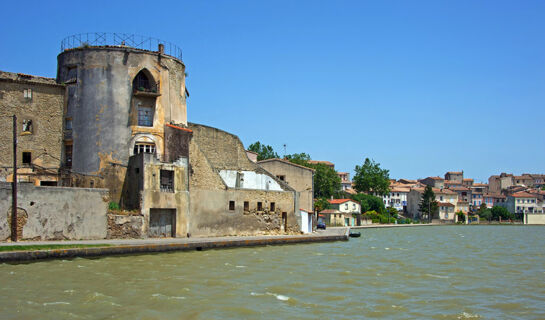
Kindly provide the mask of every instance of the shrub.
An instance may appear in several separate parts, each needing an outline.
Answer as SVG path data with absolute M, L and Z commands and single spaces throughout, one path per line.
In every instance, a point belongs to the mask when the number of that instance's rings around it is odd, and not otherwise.
M 114 202 L 110 202 L 109 205 L 109 209 L 112 210 L 120 210 L 120 207 L 118 203 Z

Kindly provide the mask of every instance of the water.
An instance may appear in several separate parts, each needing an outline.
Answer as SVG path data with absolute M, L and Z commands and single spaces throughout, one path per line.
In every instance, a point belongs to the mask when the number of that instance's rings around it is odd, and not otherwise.
M 361 230 L 363 236 L 346 242 L 170 253 L 88 259 L 59 260 L 17 265 L 0 264 L 0 314 L 2 319 L 315 319 L 356 319 L 373 318 L 396 319 L 465 319 L 469 318 L 504 319 L 545 319 L 545 226 L 443 226 L 434 227 L 375 229 Z

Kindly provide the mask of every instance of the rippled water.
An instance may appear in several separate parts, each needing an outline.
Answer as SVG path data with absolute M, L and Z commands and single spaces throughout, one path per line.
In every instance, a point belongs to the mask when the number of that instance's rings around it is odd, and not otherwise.
M 545 226 L 443 226 L 432 227 L 377 229 L 361 230 L 363 236 L 346 242 L 154 254 L 146 255 L 50 261 L 18 265 L 0 264 L 0 318 L 5 319 L 283 319 L 354 319 L 372 318 L 399 319 L 463 319 L 468 318 L 509 319 L 545 319 Z

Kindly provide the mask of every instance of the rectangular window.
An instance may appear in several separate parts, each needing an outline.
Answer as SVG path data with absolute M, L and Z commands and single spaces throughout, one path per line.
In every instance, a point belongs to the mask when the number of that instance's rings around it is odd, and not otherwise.
M 145 126 L 152 127 L 153 125 L 153 108 L 149 107 L 138 106 L 138 125 L 141 126 Z
M 249 212 L 249 203 L 248 201 L 244 201 L 244 211 Z
M 285 175 L 278 175 L 276 176 L 279 180 L 284 181 L 285 181 Z
M 273 212 L 275 211 L 275 202 L 271 202 L 270 205 L 270 211 Z
M 235 201 L 229 201 L 229 209 L 230 211 L 234 211 L 235 209 Z
M 257 202 L 257 211 L 263 211 L 263 209 L 262 202 Z
M 30 99 L 28 100 L 32 99 L 32 89 L 28 88 L 30 89 L 25 89 L 23 93 L 25 99 Z
M 160 170 L 160 190 L 163 192 L 174 192 L 174 172 L 171 170 Z
M 22 163 L 25 164 L 30 165 L 31 163 L 31 152 L 23 152 L 22 155 Z

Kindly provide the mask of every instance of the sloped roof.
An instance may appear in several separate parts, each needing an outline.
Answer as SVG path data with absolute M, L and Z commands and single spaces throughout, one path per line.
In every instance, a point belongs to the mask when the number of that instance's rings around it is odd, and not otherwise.
M 519 198 L 534 198 L 535 196 L 527 192 L 521 191 L 522 192 L 517 192 L 511 195 L 512 197 Z
M 260 164 L 264 163 L 277 161 L 290 165 L 304 169 L 306 169 L 314 172 L 315 170 L 311 168 L 307 167 L 297 164 L 291 162 L 287 160 L 276 158 L 270 158 L 272 159 L 267 159 L 259 161 L 256 163 Z
M 331 199 L 327 201 L 331 204 L 340 204 L 350 201 L 357 203 L 358 203 L 358 202 L 352 199 Z

